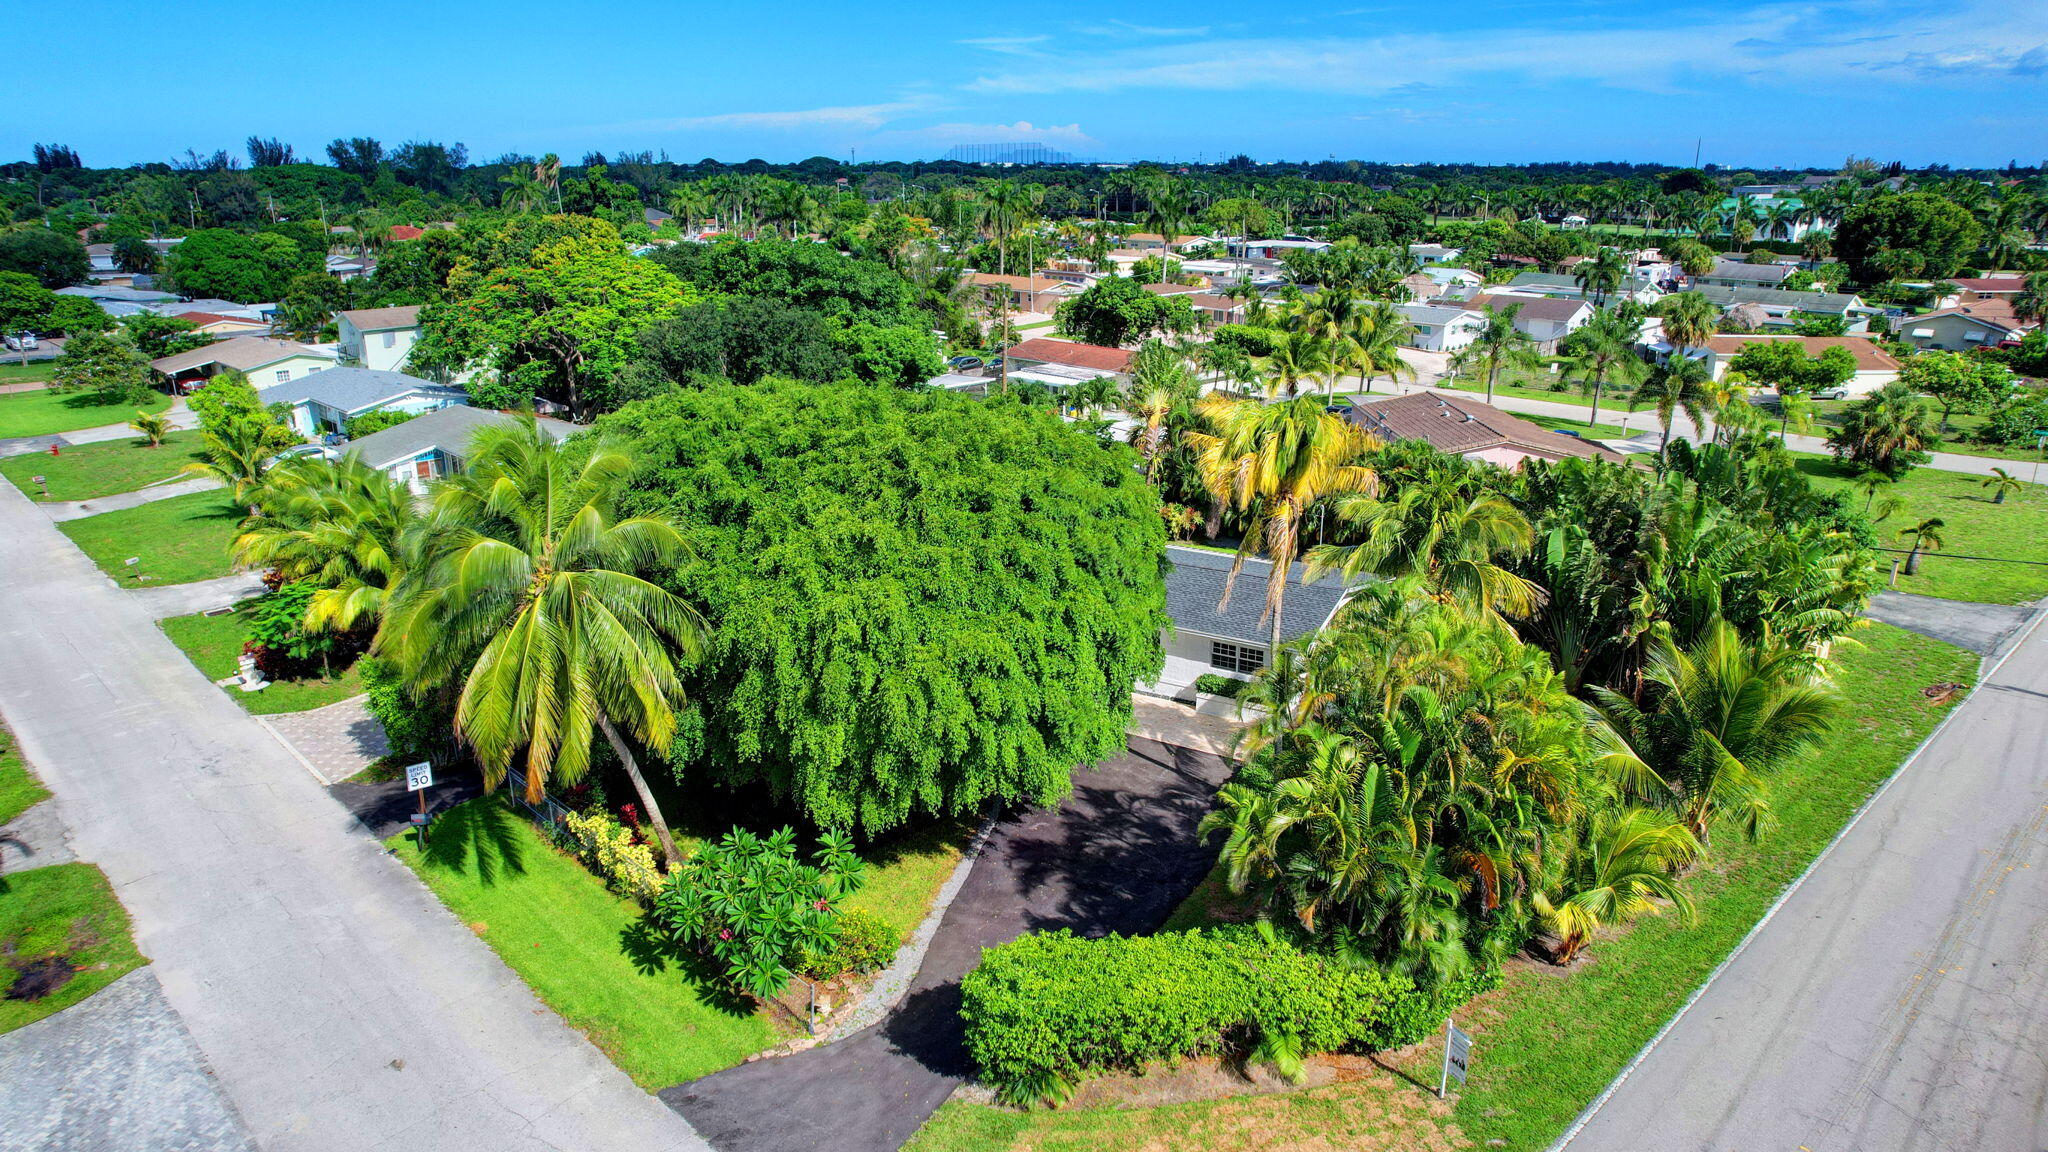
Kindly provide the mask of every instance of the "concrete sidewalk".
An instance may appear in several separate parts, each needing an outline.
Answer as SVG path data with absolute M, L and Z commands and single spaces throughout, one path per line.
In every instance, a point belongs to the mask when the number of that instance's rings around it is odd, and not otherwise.
M 645 1093 L 536 999 L 512 971 L 347 813 L 249 716 L 201 675 L 154 625 L 149 595 L 116 589 L 19 491 L 0 485 L 0 691 L 0 709 L 47 785 L 79 856 L 102 866 L 131 915 L 138 945 L 250 1135 L 265 1150 L 418 1150 L 703 1149 L 686 1122 Z M 79 1108 L 95 1107 L 130 1088 L 81 1064 L 68 1069 Z
M 238 572 L 217 579 L 180 584 L 117 588 L 119 592 L 129 603 L 139 606 L 152 621 L 193 614 L 236 604 L 245 599 L 263 594 L 266 590 L 261 572 Z
M 204 477 L 194 478 L 152 485 L 141 489 L 82 501 L 58 502 L 37 502 L 36 506 L 54 522 L 62 522 L 140 506 L 180 496 L 223 488 L 221 481 Z

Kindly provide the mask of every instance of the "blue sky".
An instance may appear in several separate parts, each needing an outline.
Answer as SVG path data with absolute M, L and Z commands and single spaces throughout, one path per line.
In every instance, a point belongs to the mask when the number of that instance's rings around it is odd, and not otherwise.
M 2037 0 L 1744 0 L 1698 5 L 1636 0 L 1465 0 L 1461 3 L 1203 4 L 827 4 L 537 3 L 292 3 L 260 9 L 243 4 L 16 0 L 13 25 L 34 30 L 34 51 L 10 52 L 0 90 L 0 158 L 24 158 L 35 140 L 71 143 L 90 165 L 125 164 L 239 145 L 251 133 L 278 136 L 314 156 L 336 135 L 462 140 L 479 160 L 508 152 L 664 149 L 673 159 L 934 158 L 953 144 L 1030 140 L 1101 159 L 1338 158 L 1496 162 L 1577 159 L 1689 162 L 1698 137 L 1706 160 L 1732 166 L 1835 165 L 1850 152 L 1913 165 L 2035 163 L 2048 154 L 2048 4 Z

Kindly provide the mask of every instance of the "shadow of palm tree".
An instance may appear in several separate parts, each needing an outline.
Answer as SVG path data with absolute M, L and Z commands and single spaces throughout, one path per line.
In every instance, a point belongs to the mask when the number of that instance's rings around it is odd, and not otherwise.
M 510 810 L 500 798 L 488 797 L 452 808 L 433 822 L 422 858 L 428 865 L 473 874 L 482 885 L 495 884 L 503 875 L 524 873 L 520 823 L 522 818 Z

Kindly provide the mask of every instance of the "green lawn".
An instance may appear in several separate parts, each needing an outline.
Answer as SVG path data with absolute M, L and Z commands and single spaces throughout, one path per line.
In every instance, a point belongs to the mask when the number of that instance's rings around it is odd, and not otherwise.
M 1148 1149 L 1177 1152 L 1223 1147 L 1276 1150 L 1302 1147 L 1542 1149 L 1601 1090 L 1735 945 L 1783 889 L 1938 722 L 1947 706 L 1930 704 L 1918 691 L 1928 683 L 1972 680 L 1976 657 L 1960 649 L 1883 625 L 1871 625 L 1841 652 L 1838 686 L 1857 711 L 1834 737 L 1772 781 L 1770 796 L 1780 824 L 1757 844 L 1722 836 L 1711 861 L 1688 879 L 1700 919 L 1689 927 L 1671 916 L 1646 917 L 1626 931 L 1597 939 L 1586 962 L 1565 973 L 1535 962 L 1512 964 L 1505 987 L 1460 1012 L 1460 1024 L 1476 1036 L 1472 1079 L 1449 1113 L 1431 1104 L 1426 1090 L 1383 1074 L 1303 1091 L 1139 1109 L 1086 1108 L 1028 1113 L 963 1102 L 948 1103 L 906 1147 L 913 1152 L 961 1152 L 1003 1149 Z M 1433 1084 L 1441 1048 L 1427 1044 L 1379 1057 L 1407 1077 Z M 1193 926 L 1229 902 L 1211 878 L 1176 916 L 1175 927 Z
M 232 570 L 228 549 L 246 512 L 220 491 L 196 493 L 61 523 L 57 526 L 118 583 L 126 587 L 183 583 L 225 576 Z M 133 568 L 124 563 L 131 556 L 140 560 Z
M 62 449 L 56 457 L 45 452 L 0 459 L 0 472 L 33 499 L 41 499 L 42 488 L 32 478 L 44 476 L 51 501 L 81 501 L 140 489 L 161 481 L 175 479 L 185 465 L 203 460 L 198 431 L 179 431 L 168 436 L 160 447 L 151 448 L 145 439 L 106 441 Z
M 138 406 L 122 401 L 109 404 L 95 403 L 96 394 L 56 394 L 45 391 L 0 394 L 0 439 L 51 434 L 126 422 L 134 418 Z M 159 411 L 169 406 L 170 397 L 156 393 L 154 398 L 142 407 L 150 411 Z
M 1903 499 L 1906 507 L 1875 526 L 1887 547 L 1904 546 L 1896 536 L 1897 530 L 1930 518 L 1943 519 L 1944 553 L 2048 562 L 2048 487 L 2031 485 L 2002 504 L 1993 504 L 1991 493 L 1981 485 L 1982 476 L 1915 468 L 1886 494 Z M 2048 594 L 2048 566 L 1955 558 L 1936 553 L 1923 558 L 1918 576 L 1899 576 L 1898 590 L 1932 596 L 1988 603 L 2019 603 Z M 1799 454 L 1796 467 L 1823 484 L 1846 487 L 1852 473 L 1828 457 Z M 1856 504 L 1863 507 L 1865 499 L 1857 492 Z M 1890 558 L 1904 558 L 1887 552 L 1885 570 Z
M 1623 439 L 1643 431 L 1647 425 L 1637 422 L 1631 430 L 1625 431 L 1617 425 L 1605 423 L 1589 425 L 1582 419 L 1564 418 L 1524 413 L 1515 413 L 1521 418 L 1547 429 L 1575 432 L 1583 437 L 1594 439 Z
M 220 616 L 190 615 L 162 620 L 160 626 L 201 672 L 216 681 L 237 673 L 237 660 L 245 639 L 247 613 L 261 598 L 241 602 L 235 614 Z M 303 711 L 346 700 L 365 691 L 353 661 L 332 677 L 289 681 L 272 681 L 270 687 L 257 692 L 242 692 L 238 687 L 223 690 L 249 713 L 264 715 Z
M 53 958 L 74 968 L 68 980 L 47 995 L 35 1000 L 0 999 L 0 1034 L 49 1016 L 84 999 L 145 962 L 130 936 L 128 918 L 101 871 L 89 863 L 68 863 L 0 875 L 0 985 L 11 986 L 26 966 Z
M 906 941 L 924 919 L 942 885 L 960 859 L 973 830 L 972 823 L 948 821 L 884 838 L 860 854 L 868 862 L 863 887 L 845 902 L 848 910 L 862 910 L 893 926 Z
M 1947 432 L 1933 450 L 1944 453 L 2011 461 L 2031 465 L 2048 459 L 2048 455 L 2030 443 L 2016 446 L 1995 445 L 1978 443 L 1968 438 L 1987 421 L 1985 416 L 1969 413 L 1955 413 L 1949 420 Z M 1816 419 L 1815 435 L 1824 437 L 1843 420 L 1844 414 L 1854 401 L 1816 401 L 1812 406 Z M 2032 476 L 2032 469 L 2008 469 L 2025 478 Z M 1939 418 L 1939 408 L 1934 408 L 1935 414 Z
M 50 795 L 30 770 L 13 735 L 4 725 L 0 723 L 0 825 L 7 824 L 29 808 Z
M 24 364 L 9 357 L 4 363 L 0 363 L 0 385 L 15 384 L 48 381 L 55 362 L 49 359 L 32 361 Z
M 495 796 L 456 806 L 436 820 L 427 852 L 421 853 L 409 831 L 386 842 L 471 930 L 481 936 L 545 1003 L 585 1035 L 646 1090 L 658 1090 L 732 1065 L 777 1040 L 766 1016 L 720 992 L 696 966 L 659 938 L 636 903 L 614 895 L 578 862 L 552 848 L 528 821 L 512 812 Z

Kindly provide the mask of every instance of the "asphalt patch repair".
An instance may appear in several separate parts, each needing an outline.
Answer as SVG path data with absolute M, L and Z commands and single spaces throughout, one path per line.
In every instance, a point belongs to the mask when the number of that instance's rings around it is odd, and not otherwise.
M 1000 820 L 942 921 L 905 1000 L 881 1022 L 838 1043 L 734 1067 L 657 1094 L 720 1152 L 895 1152 L 972 1072 L 959 1019 L 959 980 L 978 963 L 982 950 L 1029 932 L 1067 928 L 1083 936 L 1153 932 L 1211 868 L 1215 850 L 1197 840 L 1196 827 L 1231 768 L 1221 756 L 1133 738 L 1123 756 L 1075 772 L 1074 792 L 1056 808 L 1017 811 Z

